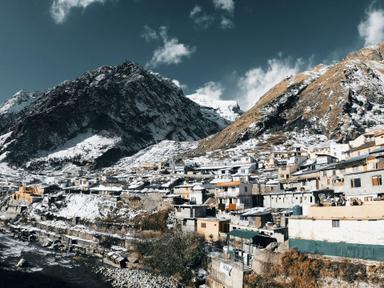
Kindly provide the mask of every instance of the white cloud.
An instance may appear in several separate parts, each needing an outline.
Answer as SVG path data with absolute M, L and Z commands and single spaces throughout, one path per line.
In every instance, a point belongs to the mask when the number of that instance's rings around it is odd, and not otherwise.
M 150 27 L 146 25 L 144 27 L 144 31 L 141 36 L 147 41 L 145 42 L 150 42 L 159 38 L 157 31 L 156 31 Z
M 218 24 L 220 28 L 225 29 L 229 29 L 234 27 L 233 19 L 234 15 L 235 4 L 233 0 L 214 0 L 211 2 L 216 10 L 212 13 L 206 13 L 202 7 L 203 6 L 195 5 L 189 13 L 189 17 L 194 21 L 195 25 L 199 28 L 206 29 L 214 23 Z
M 197 15 L 202 12 L 202 10 L 201 6 L 196 5 L 196 7 L 195 5 L 191 11 L 190 10 L 190 15 L 188 15 L 192 18 L 196 16 Z
M 233 27 L 234 26 L 233 22 L 230 18 L 224 17 L 222 17 L 220 24 L 223 29 L 229 29 Z
M 227 11 L 231 13 L 233 13 L 235 6 L 234 0 L 213 0 L 214 5 L 216 9 L 219 9 Z
M 368 46 L 378 44 L 384 40 L 384 10 L 379 9 L 377 10 L 371 10 L 366 13 L 366 17 L 358 26 L 358 31 L 360 36 L 364 41 L 364 46 Z
M 64 22 L 66 19 L 68 15 L 73 8 L 81 8 L 85 9 L 86 8 L 90 5 L 96 3 L 105 3 L 106 0 L 54 0 L 52 3 L 50 10 L 51 15 L 55 22 L 59 24 Z
M 278 59 L 274 58 L 269 60 L 266 68 L 258 67 L 252 69 L 248 71 L 239 79 L 238 84 L 241 91 L 241 95 L 239 99 L 240 106 L 246 110 L 250 108 L 269 90 L 285 78 L 291 75 L 298 73 L 303 63 L 300 59 L 293 61 L 289 59 Z
M 204 12 L 201 6 L 196 5 L 193 8 L 190 12 L 189 17 L 193 20 L 197 27 L 204 29 L 206 29 L 214 22 L 215 18 L 215 17 Z
M 146 25 L 144 29 L 151 32 L 150 34 L 145 34 L 145 30 L 143 35 L 148 35 L 146 36 L 142 36 L 146 39 L 149 39 L 149 41 L 161 39 L 162 45 L 154 50 L 153 55 L 151 59 L 146 66 L 151 67 L 155 67 L 162 64 L 166 64 L 168 65 L 173 64 L 177 64 L 181 63 L 183 59 L 188 57 L 195 52 L 196 48 L 195 47 L 191 47 L 185 44 L 180 43 L 178 39 L 174 37 L 169 39 L 167 29 L 164 25 L 159 28 L 159 33 L 147 26 Z M 151 37 L 147 36 L 151 35 Z
M 196 93 L 200 95 L 206 95 L 208 99 L 220 100 L 218 99 L 220 99 L 222 95 L 224 90 L 221 84 L 217 82 L 210 81 L 210 82 L 205 83 L 202 87 L 196 90 Z

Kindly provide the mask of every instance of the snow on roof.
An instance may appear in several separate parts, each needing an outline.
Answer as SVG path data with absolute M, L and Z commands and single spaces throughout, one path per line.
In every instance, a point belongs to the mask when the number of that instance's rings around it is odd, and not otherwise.
M 203 190 L 206 188 L 200 184 L 198 184 L 194 186 L 193 189 L 193 190 L 197 191 L 198 190 Z
M 216 178 L 211 181 L 209 182 L 212 184 L 214 184 L 220 182 L 230 182 L 233 180 L 229 178 Z
M 110 186 L 101 185 L 94 187 L 90 188 L 91 191 L 105 191 L 120 192 L 122 191 L 122 187 L 120 186 Z
M 252 208 L 245 210 L 246 212 L 241 215 L 245 216 L 254 216 L 267 214 L 271 213 L 271 209 L 270 208 L 260 207 L 256 207 Z

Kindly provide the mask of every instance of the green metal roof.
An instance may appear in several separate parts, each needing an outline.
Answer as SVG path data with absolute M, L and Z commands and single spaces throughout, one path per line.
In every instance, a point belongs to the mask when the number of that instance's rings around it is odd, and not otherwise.
M 229 232 L 228 235 L 245 239 L 252 239 L 258 235 L 259 235 L 259 233 L 254 231 L 246 230 L 237 229 Z

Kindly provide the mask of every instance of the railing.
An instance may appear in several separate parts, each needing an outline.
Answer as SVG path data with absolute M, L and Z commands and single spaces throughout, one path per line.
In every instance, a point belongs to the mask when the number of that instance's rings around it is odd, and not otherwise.
M 216 192 L 216 195 L 215 196 L 219 198 L 235 198 L 239 197 L 240 193 L 238 191 L 236 192 Z

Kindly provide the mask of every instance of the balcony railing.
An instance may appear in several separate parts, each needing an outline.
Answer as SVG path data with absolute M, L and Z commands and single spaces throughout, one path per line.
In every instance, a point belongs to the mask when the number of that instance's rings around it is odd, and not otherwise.
M 239 197 L 240 194 L 239 191 L 234 191 L 236 192 L 230 191 L 223 192 L 225 191 L 221 192 L 216 192 L 216 195 L 214 195 L 218 198 L 235 198 Z

